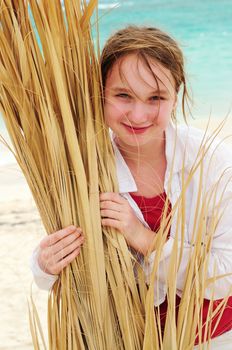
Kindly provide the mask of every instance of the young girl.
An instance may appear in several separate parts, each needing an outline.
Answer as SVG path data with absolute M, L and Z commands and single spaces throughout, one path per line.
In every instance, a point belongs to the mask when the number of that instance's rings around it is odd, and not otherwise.
M 100 198 L 102 225 L 114 227 L 125 237 L 128 245 L 136 251 L 145 256 L 149 249 L 159 228 L 164 204 L 168 193 L 169 213 L 180 196 L 183 170 L 183 160 L 185 156 L 185 174 L 189 173 L 202 139 L 202 133 L 195 129 L 184 126 L 174 126 L 178 94 L 181 88 L 182 100 L 182 109 L 184 116 L 188 95 L 185 77 L 183 55 L 176 42 L 169 36 L 156 28 L 138 27 L 127 27 L 113 35 L 107 42 L 102 52 L 101 61 L 102 77 L 104 89 L 104 108 L 105 120 L 112 133 L 112 141 L 115 153 L 119 189 L 119 193 L 101 193 Z M 60 272 L 78 256 L 85 238 L 80 228 L 69 226 L 44 238 L 34 253 L 32 259 L 32 269 L 35 280 L 39 287 L 45 289 L 51 288 Z M 232 221 L 231 217 L 232 203 L 232 185 L 228 177 L 218 185 L 219 194 L 223 191 L 225 200 L 221 201 L 221 210 L 223 214 L 215 230 L 208 267 L 208 278 L 213 277 L 216 269 L 217 275 L 230 274 L 232 270 Z M 197 173 L 186 193 L 186 219 L 184 231 L 184 242 L 183 255 L 177 277 L 177 305 L 181 298 L 191 242 L 198 191 L 197 186 L 198 182 Z M 160 261 L 159 298 L 155 295 L 155 306 L 160 305 L 164 326 L 167 307 L 166 288 L 166 271 L 164 266 L 169 261 L 176 232 L 176 218 L 173 217 L 168 239 L 163 248 L 164 258 Z M 232 154 L 226 146 L 219 146 L 213 167 L 207 174 L 206 187 L 215 184 L 223 172 L 232 165 Z M 230 297 L 220 320 L 211 337 L 221 339 L 230 336 L 232 341 L 232 333 L 227 331 L 232 330 L 232 297 Z M 216 308 L 218 300 L 227 296 L 232 284 L 232 275 L 214 282 L 214 303 Z M 206 319 L 212 290 L 210 285 L 205 292 L 205 300 L 203 308 L 203 324 Z M 155 252 L 151 253 L 149 260 L 152 267 Z M 168 192 L 169 177 L 172 176 L 171 187 Z M 209 162 L 209 155 L 205 155 L 205 163 Z M 216 316 L 213 325 L 219 320 Z M 210 222 L 210 216 L 206 219 Z

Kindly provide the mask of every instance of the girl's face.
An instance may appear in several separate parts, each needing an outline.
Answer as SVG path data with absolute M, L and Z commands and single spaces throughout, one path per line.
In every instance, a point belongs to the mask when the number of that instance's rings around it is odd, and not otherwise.
M 154 143 L 159 139 L 164 137 L 164 131 L 170 120 L 172 112 L 176 105 L 176 95 L 174 79 L 170 71 L 158 63 L 154 60 L 149 61 L 152 71 L 152 73 L 141 59 L 135 54 L 131 54 L 117 61 L 113 66 L 106 79 L 105 90 L 104 115 L 107 124 L 117 136 L 117 142 L 122 146 L 141 146 Z

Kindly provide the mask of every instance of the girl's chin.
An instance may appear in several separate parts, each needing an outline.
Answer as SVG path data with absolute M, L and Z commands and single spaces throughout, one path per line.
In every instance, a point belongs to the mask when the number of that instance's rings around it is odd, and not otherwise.
M 148 145 L 152 143 L 152 139 L 147 137 L 140 137 L 142 136 L 136 137 L 134 135 L 132 136 L 120 137 L 116 137 L 117 143 L 120 145 L 130 146 L 133 147 L 144 146 Z M 153 140 L 154 142 L 154 139 Z

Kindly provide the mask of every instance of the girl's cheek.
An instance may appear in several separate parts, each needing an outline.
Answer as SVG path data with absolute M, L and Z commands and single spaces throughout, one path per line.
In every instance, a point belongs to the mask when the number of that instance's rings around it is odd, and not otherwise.
M 166 127 L 168 123 L 171 119 L 172 108 L 171 110 L 169 106 L 164 107 L 163 105 L 164 108 L 161 108 L 159 112 L 156 120 L 157 124 L 159 124 L 162 128 L 162 126 Z
M 105 118 L 105 122 L 107 126 L 107 127 L 111 128 L 112 126 L 112 120 L 108 118 Z
M 125 108 L 125 106 L 118 104 L 112 104 L 106 109 L 105 110 L 105 118 L 106 122 L 108 120 L 112 122 L 113 121 L 118 121 L 120 120 L 126 116 L 128 112 L 127 108 Z
M 108 104 L 107 103 L 104 107 L 104 117 L 107 124 L 108 124 L 108 123 L 110 119 L 111 114 L 112 116 L 112 111 L 111 111 L 112 109 L 110 105 Z

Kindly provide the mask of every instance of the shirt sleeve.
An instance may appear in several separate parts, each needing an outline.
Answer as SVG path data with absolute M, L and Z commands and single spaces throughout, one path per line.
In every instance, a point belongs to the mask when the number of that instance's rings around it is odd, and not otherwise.
M 53 275 L 45 273 L 40 267 L 38 263 L 38 261 L 39 245 L 34 251 L 30 259 L 30 266 L 36 285 L 41 289 L 49 291 L 52 287 L 55 282 L 58 278 L 58 275 Z

